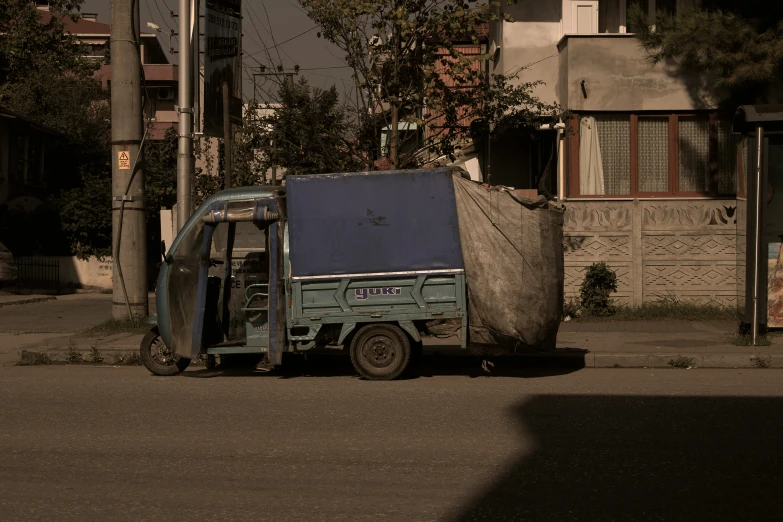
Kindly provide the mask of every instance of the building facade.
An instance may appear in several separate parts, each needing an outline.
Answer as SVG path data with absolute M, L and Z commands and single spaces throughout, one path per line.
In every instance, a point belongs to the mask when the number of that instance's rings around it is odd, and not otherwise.
M 177 66 L 170 63 L 155 33 L 142 33 L 140 35 L 140 50 L 145 86 L 145 96 L 148 96 L 144 109 L 144 116 L 149 126 L 148 136 L 152 139 L 161 139 L 169 127 L 177 128 L 178 120 L 176 111 L 178 91 L 178 73 Z M 86 53 L 85 57 L 100 62 L 105 62 L 109 56 L 111 32 L 110 25 L 98 22 L 96 14 L 84 13 L 78 20 L 74 21 L 67 17 L 63 19 L 66 31 L 74 36 L 79 43 L 84 46 Z M 100 80 L 105 89 L 110 89 L 111 63 L 102 65 L 96 73 L 96 78 Z M 46 5 L 39 5 L 42 15 L 42 22 L 46 23 L 52 15 Z
M 731 114 L 722 114 L 706 79 L 669 63 L 652 64 L 633 34 L 627 32 L 627 11 L 631 0 L 529 0 L 503 8 L 515 21 L 492 24 L 489 47 L 493 73 L 519 73 L 519 82 L 544 81 L 533 90 L 542 101 L 558 104 L 573 115 L 561 129 L 507 133 L 492 146 L 490 183 L 530 189 L 538 188 L 546 166 L 550 166 L 557 198 L 565 205 L 565 299 L 577 297 L 586 267 L 603 260 L 618 274 L 618 302 L 635 305 L 665 297 L 737 305 L 736 234 L 736 183 L 738 167 L 736 140 L 731 131 Z M 694 6 L 694 0 L 648 0 L 644 3 L 652 14 L 657 9 L 677 10 Z

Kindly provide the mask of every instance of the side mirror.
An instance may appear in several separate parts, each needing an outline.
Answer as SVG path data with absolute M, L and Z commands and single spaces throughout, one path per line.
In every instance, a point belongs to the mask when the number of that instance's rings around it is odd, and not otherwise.
M 160 247 L 161 251 L 161 256 L 164 260 L 165 262 L 166 258 L 166 245 L 164 240 L 161 240 Z

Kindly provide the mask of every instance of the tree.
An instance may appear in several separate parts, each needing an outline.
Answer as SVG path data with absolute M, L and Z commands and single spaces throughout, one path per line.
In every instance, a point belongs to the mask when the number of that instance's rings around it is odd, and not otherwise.
M 280 107 L 261 117 L 253 124 L 245 127 L 257 129 L 253 138 L 260 159 L 259 166 L 264 173 L 273 166 L 285 168 L 287 175 L 352 171 L 360 169 L 362 165 L 355 153 L 356 146 L 344 107 L 341 103 L 335 86 L 325 90 L 311 88 L 305 78 L 296 83 L 283 83 L 278 94 Z
M 654 64 L 669 60 L 675 61 L 683 71 L 701 72 L 713 79 L 713 84 L 729 106 L 744 103 L 764 103 L 772 100 L 783 78 L 783 9 L 778 3 L 753 0 L 737 2 L 711 0 L 703 2 L 700 8 L 682 10 L 675 14 L 659 10 L 652 21 L 640 4 L 633 4 L 629 11 L 629 24 Z
M 511 77 L 486 73 L 482 66 L 490 57 L 466 53 L 460 43 L 479 44 L 479 29 L 498 19 L 499 0 L 471 3 L 460 0 L 299 0 L 307 13 L 321 28 L 323 37 L 338 46 L 345 54 L 346 64 L 352 68 L 356 89 L 356 109 L 359 147 L 369 165 L 377 152 L 378 122 L 388 131 L 388 145 L 382 154 L 387 156 L 392 168 L 418 164 L 438 156 L 453 157 L 455 147 L 475 137 L 477 131 L 487 132 L 499 125 L 531 125 L 542 117 L 558 117 L 560 109 L 543 103 L 532 95 L 533 83 L 514 84 Z M 407 155 L 400 154 L 402 142 L 400 123 L 427 129 L 425 134 L 415 133 Z
M 41 69 L 56 73 L 55 78 L 62 74 L 73 74 L 88 73 L 95 67 L 89 62 L 84 60 L 82 51 L 73 36 L 65 31 L 64 17 L 69 17 L 75 21 L 78 17 L 83 0 L 53 0 L 49 2 L 49 10 L 52 15 L 45 24 L 42 20 L 42 12 L 36 9 L 35 3 L 28 0 L 4 0 L 0 5 L 0 95 L 0 101 L 4 101 L 10 86 L 22 83 L 30 75 Z
M 78 19 L 81 0 L 49 2 L 51 16 L 44 22 L 43 12 L 36 9 L 35 3 L 27 0 L 6 0 L 0 4 L 0 104 L 33 120 L 60 132 L 64 137 L 50 140 L 47 144 L 48 155 L 58 158 L 57 174 L 48 181 L 53 197 L 42 206 L 49 223 L 39 222 L 33 215 L 24 221 L 13 216 L 18 228 L 26 230 L 25 237 L 30 238 L 46 234 L 46 245 L 38 245 L 30 239 L 18 251 L 32 253 L 66 253 L 61 251 L 51 252 L 51 245 L 71 244 L 71 251 L 84 255 L 105 253 L 104 245 L 110 245 L 110 220 L 107 237 L 103 208 L 110 208 L 110 167 L 109 163 L 110 115 L 107 94 L 92 74 L 100 64 L 83 58 L 83 51 L 74 37 L 66 31 L 64 19 Z M 51 236 L 53 230 L 64 233 L 65 238 Z M 74 200 L 78 188 L 85 189 Z M 63 222 L 61 231 L 57 222 Z

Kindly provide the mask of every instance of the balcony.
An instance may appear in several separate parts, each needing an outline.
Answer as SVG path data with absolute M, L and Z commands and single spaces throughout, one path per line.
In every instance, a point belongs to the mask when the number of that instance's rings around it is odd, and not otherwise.
M 559 65 L 557 95 L 561 104 L 571 110 L 580 111 L 683 111 L 715 108 L 715 100 L 709 91 L 707 81 L 701 76 L 681 70 L 676 64 L 668 63 L 652 64 L 634 36 L 626 33 L 603 33 L 599 34 L 566 34 L 558 43 Z

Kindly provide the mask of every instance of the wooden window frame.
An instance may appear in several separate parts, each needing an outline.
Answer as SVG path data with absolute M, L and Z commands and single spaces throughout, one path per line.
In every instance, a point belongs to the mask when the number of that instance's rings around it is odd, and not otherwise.
M 718 197 L 718 139 L 719 125 L 717 112 L 703 113 L 692 112 L 672 113 L 622 113 L 630 116 L 630 193 L 621 195 L 580 195 L 579 189 L 580 116 L 576 115 L 569 120 L 567 169 L 568 173 L 568 199 L 659 199 L 683 198 L 702 199 Z M 709 188 L 706 192 L 679 191 L 679 118 L 705 117 L 709 118 Z M 664 192 L 641 192 L 638 188 L 639 163 L 638 152 L 638 127 L 639 119 L 648 118 L 664 118 L 668 118 L 668 158 L 669 190 Z

